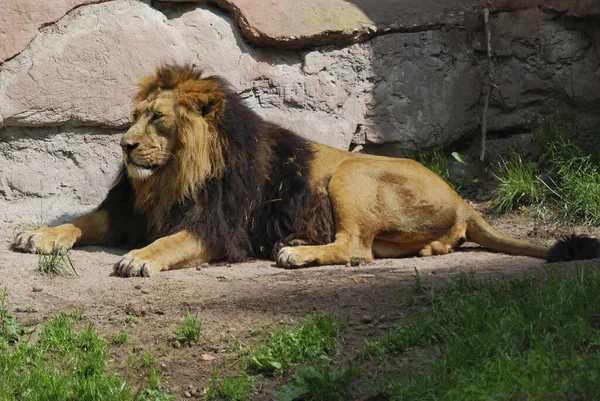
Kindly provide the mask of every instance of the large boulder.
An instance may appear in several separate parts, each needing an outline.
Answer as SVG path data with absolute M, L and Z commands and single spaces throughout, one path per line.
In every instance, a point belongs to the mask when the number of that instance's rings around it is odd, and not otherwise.
M 593 121 L 600 101 L 600 75 L 598 6 L 595 0 L 450 0 L 381 0 L 322 0 L 265 2 L 261 0 L 216 0 L 209 2 L 165 2 L 60 0 L 51 7 L 29 0 L 8 0 L 8 11 L 0 15 L 0 202 L 6 220 L 29 214 L 42 201 L 45 218 L 56 217 L 58 212 L 96 204 L 110 183 L 119 164 L 118 135 L 129 126 L 130 101 L 139 78 L 166 62 L 190 62 L 228 79 L 247 104 L 260 115 L 293 130 L 310 139 L 345 149 L 361 143 L 367 150 L 399 155 L 399 150 L 454 144 L 475 136 L 480 128 L 483 89 L 487 86 L 488 64 L 480 10 L 485 6 L 490 9 L 496 85 L 490 104 L 488 127 L 490 134 L 526 131 L 536 119 L 559 108 L 571 109 L 581 121 Z
M 350 0 L 281 0 L 274 2 L 265 2 L 253 0 L 213 0 L 213 2 L 234 14 L 239 27 L 247 39 L 255 45 L 291 48 L 313 47 L 317 45 L 358 43 L 379 35 L 395 32 L 406 32 L 423 31 L 433 28 L 456 26 L 463 26 L 466 18 L 472 14 L 477 4 L 475 0 L 448 0 L 441 2 L 437 0 Z
M 493 132 L 507 132 L 531 128 L 532 124 L 541 115 L 547 115 L 559 109 L 567 109 L 583 117 L 597 113 L 597 106 L 600 102 L 600 58 L 596 49 L 598 42 L 584 30 L 580 21 L 574 21 L 567 18 L 558 23 L 554 17 L 535 7 L 524 10 L 508 13 L 500 13 L 491 21 L 493 53 L 496 57 L 496 70 L 495 83 L 498 89 L 494 91 L 490 102 L 491 110 L 487 128 Z M 484 39 L 481 34 L 475 41 L 475 48 L 483 53 L 485 49 Z M 600 25 L 596 31 L 600 34 Z

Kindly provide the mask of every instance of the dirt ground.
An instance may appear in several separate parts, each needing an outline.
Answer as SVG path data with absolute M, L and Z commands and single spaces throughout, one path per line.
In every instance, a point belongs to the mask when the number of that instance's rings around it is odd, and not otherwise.
M 148 352 L 156 356 L 156 364 L 163 375 L 162 387 L 170 392 L 198 394 L 210 379 L 214 365 L 229 371 L 237 369 L 233 364 L 225 363 L 232 357 L 234 340 L 251 343 L 256 332 L 264 334 L 277 322 L 306 316 L 310 312 L 332 312 L 341 317 L 349 316 L 349 327 L 342 351 L 344 360 L 352 359 L 364 338 L 376 338 L 407 316 L 398 299 L 413 289 L 415 268 L 419 271 L 425 285 L 429 287 L 441 286 L 459 271 L 474 271 L 478 277 L 504 277 L 524 273 L 543 273 L 548 266 L 544 261 L 531 258 L 510 256 L 485 251 L 469 242 L 458 251 L 448 255 L 423 258 L 381 259 L 363 267 L 329 266 L 285 271 L 268 261 L 252 261 L 244 263 L 215 265 L 165 272 L 151 278 L 122 278 L 111 276 L 113 266 L 126 251 L 96 247 L 79 248 L 70 252 L 78 273 L 76 277 L 44 277 L 34 272 L 38 256 L 9 251 L 13 228 L 6 225 L 0 228 L 0 288 L 6 288 L 9 294 L 10 311 L 21 323 L 35 328 L 46 319 L 60 311 L 83 310 L 85 324 L 93 323 L 104 337 L 108 338 L 124 329 L 132 336 L 129 344 L 114 348 L 111 355 L 117 369 L 136 385 L 141 385 L 148 372 L 126 370 L 127 358 L 131 353 Z M 530 218 L 515 215 L 491 220 L 494 226 L 505 233 L 536 242 L 548 243 L 565 232 L 536 226 Z M 202 337 L 199 343 L 190 347 L 175 348 L 171 339 L 186 310 L 202 320 Z M 267 382 L 254 399 L 267 400 L 276 383 Z M 561 263 L 552 266 L 567 271 L 582 263 Z M 127 324 L 125 318 L 128 314 L 137 316 L 135 323 Z M 207 354 L 216 359 L 205 361 Z

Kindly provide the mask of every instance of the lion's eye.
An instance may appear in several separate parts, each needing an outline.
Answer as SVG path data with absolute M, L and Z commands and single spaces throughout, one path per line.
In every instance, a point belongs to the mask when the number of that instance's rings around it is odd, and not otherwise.
M 154 112 L 152 117 L 152 121 L 155 121 L 161 118 L 162 116 L 163 118 L 163 114 L 159 112 Z

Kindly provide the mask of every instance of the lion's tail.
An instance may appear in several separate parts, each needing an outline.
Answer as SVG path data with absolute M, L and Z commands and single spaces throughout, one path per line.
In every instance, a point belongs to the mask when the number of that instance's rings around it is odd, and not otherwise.
M 558 240 L 552 247 L 534 244 L 529 242 L 507 236 L 497 231 L 482 218 L 478 213 L 473 210 L 469 218 L 467 225 L 467 238 L 471 241 L 490 249 L 504 253 L 541 258 L 551 262 L 593 259 L 600 258 L 600 242 L 598 239 L 585 236 L 571 235 Z

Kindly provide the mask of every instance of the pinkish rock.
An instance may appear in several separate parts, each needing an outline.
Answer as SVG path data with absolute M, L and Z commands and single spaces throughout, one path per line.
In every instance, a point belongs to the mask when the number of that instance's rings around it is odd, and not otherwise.
M 404 32 L 422 30 L 434 27 L 463 25 L 467 17 L 474 14 L 477 4 L 477 0 L 447 0 L 442 2 L 438 0 L 348 0 L 284 0 L 272 1 L 242 0 L 209 0 L 232 14 L 246 39 L 258 46 L 289 48 L 298 48 L 331 44 L 345 44 L 361 42 L 380 34 L 399 31 Z M 165 0 L 176 2 L 189 0 Z
M 27 0 L 3 0 L 0 13 L 0 63 L 22 51 L 35 37 L 38 33 L 38 30 L 49 24 L 56 22 L 68 12 L 74 8 L 85 4 L 96 3 L 108 0 L 55 0 L 51 1 Z
M 0 92 L 1 113 L 5 125 L 40 125 L 49 124 L 101 125 L 115 127 L 125 127 L 129 120 L 129 104 L 135 89 L 135 84 L 141 76 L 152 72 L 159 63 L 172 60 L 180 62 L 190 60 L 193 55 L 182 43 L 181 35 L 166 24 L 166 17 L 144 3 L 133 1 L 113 1 L 84 7 L 77 12 L 70 13 L 59 22 L 36 37 L 20 55 L 3 64 L 4 71 L 0 75 L 0 87 L 7 88 Z

